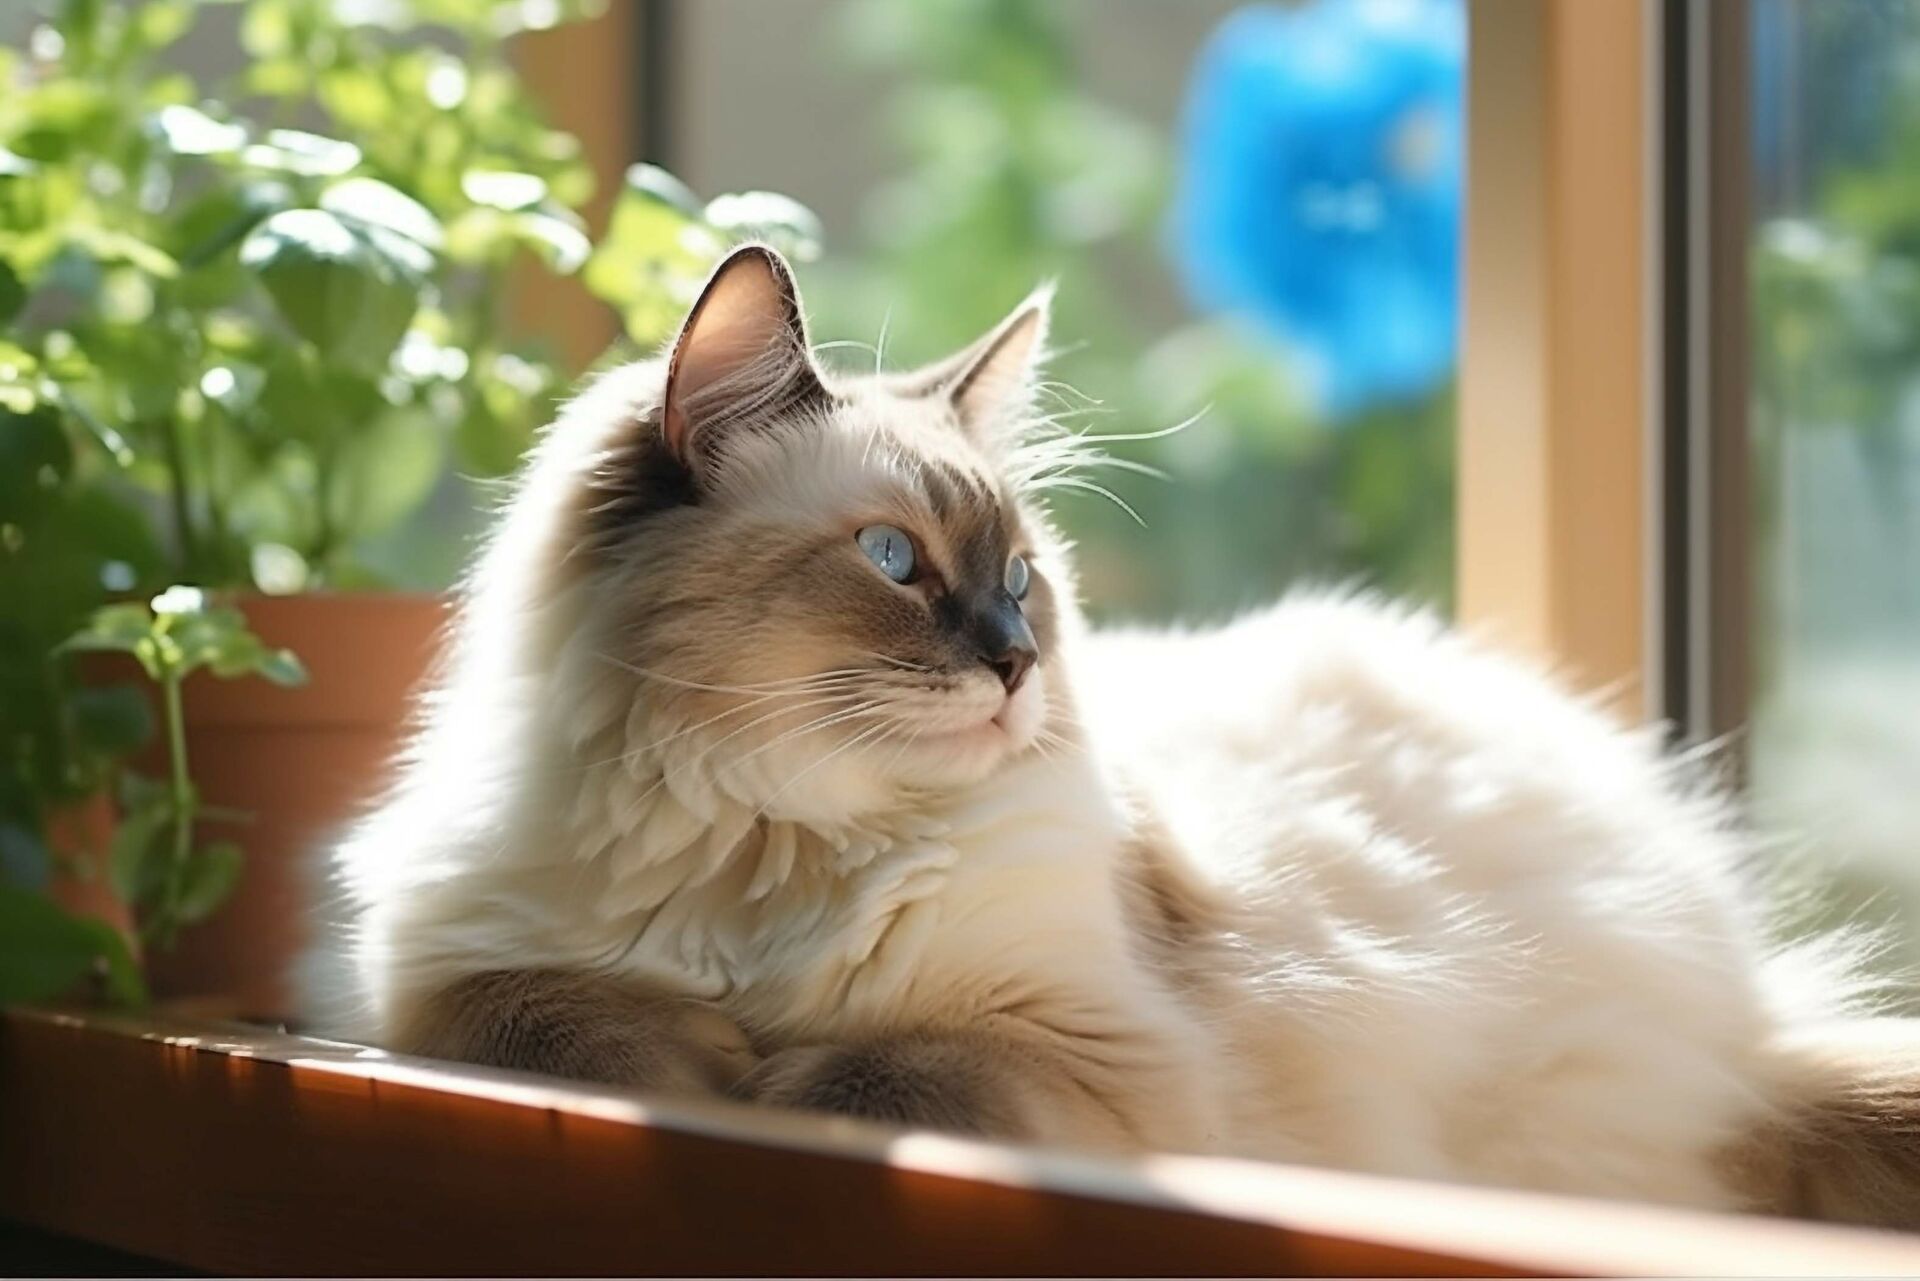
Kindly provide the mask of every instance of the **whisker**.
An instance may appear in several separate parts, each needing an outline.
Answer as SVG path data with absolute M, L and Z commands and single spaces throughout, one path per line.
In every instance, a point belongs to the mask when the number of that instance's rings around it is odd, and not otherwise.
M 900 669 L 915 672 L 929 672 L 934 669 L 930 666 L 901 659 L 876 651 L 862 649 L 854 651 L 864 657 L 868 657 Z
M 653 752 L 669 743 L 705 728 L 729 717 L 765 704 L 781 694 L 769 693 L 748 700 L 689 726 L 684 727 L 650 743 L 623 751 L 615 756 L 582 763 L 581 769 L 626 761 Z
M 676 686 L 711 692 L 743 694 L 757 694 L 785 690 L 831 679 L 846 678 L 872 674 L 872 669 L 859 667 L 835 669 L 824 672 L 744 685 L 722 685 L 688 680 L 638 666 L 610 654 L 600 653 L 597 657 L 630 673 Z
M 754 814 L 753 821 L 757 821 L 766 815 L 769 806 L 783 793 L 801 780 L 833 759 L 878 734 L 883 740 L 886 733 L 899 730 L 899 723 L 884 721 L 859 732 L 840 746 L 827 753 L 797 773 L 767 797 Z
M 1088 444 L 1120 443 L 1161 439 L 1180 433 L 1196 425 L 1210 413 L 1213 406 L 1208 404 L 1175 424 L 1150 431 L 1076 435 L 1076 439 Z
M 682 768 L 690 768 L 703 762 L 721 746 L 741 734 L 786 714 L 816 707 L 829 706 L 842 702 L 852 696 L 845 694 L 835 694 L 788 706 L 779 707 L 742 726 L 737 727 L 713 742 Z M 783 731 L 773 739 L 738 760 L 729 763 L 729 768 L 799 732 L 803 732 L 817 722 L 810 721 L 798 730 Z M 825 716 L 837 715 L 842 709 L 837 708 Z
M 869 701 L 856 707 L 839 710 L 814 719 L 803 725 L 782 732 L 768 742 L 737 758 L 722 765 L 721 769 L 736 770 L 756 757 L 814 731 L 863 716 L 874 714 L 883 710 L 877 702 Z
M 844 339 L 825 341 L 813 344 L 811 349 L 816 353 L 831 350 L 850 347 L 866 351 L 877 355 L 877 350 L 874 345 L 860 340 Z
M 1134 508 L 1111 490 L 1094 482 L 1077 477 L 1064 475 L 1049 478 L 1036 488 L 1044 489 L 1057 488 L 1067 488 L 1093 493 L 1105 498 L 1124 512 L 1144 529 L 1147 524 Z

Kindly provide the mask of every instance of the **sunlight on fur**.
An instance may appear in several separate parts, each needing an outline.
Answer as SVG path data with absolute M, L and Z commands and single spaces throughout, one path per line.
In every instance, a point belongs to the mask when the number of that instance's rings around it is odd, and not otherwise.
M 1422 615 L 1356 594 L 1301 594 L 1217 630 L 1092 632 L 1080 617 L 1070 551 L 1047 518 L 1048 493 L 1091 489 L 1113 443 L 1041 409 L 1049 291 L 1038 291 L 973 347 L 927 370 L 846 375 L 817 365 L 788 268 L 771 250 L 746 246 L 720 266 L 669 351 L 594 382 L 546 433 L 465 585 L 451 650 L 385 797 L 330 855 L 332 886 L 304 987 L 326 1033 L 403 1050 L 671 1093 L 718 1095 L 1092 1151 L 1232 1154 L 1395 1175 L 1913 1224 L 1920 1073 L 1817 1031 L 1866 1007 L 1852 937 L 1774 949 L 1747 881 L 1754 848 L 1722 795 L 1595 708 Z

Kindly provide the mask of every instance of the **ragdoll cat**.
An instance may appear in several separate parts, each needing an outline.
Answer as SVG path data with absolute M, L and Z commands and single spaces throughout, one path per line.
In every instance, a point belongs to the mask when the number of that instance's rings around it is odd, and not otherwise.
M 789 270 L 773 251 L 748 246 L 718 267 L 668 355 L 603 376 L 549 429 L 465 590 L 449 657 L 390 793 L 332 855 L 341 911 L 308 982 L 321 1027 L 401 1050 L 654 1090 L 712 1094 L 1083 1149 L 1220 1153 L 1547 1190 L 1916 1223 L 1920 1085 L 1914 1039 L 1881 1047 L 1821 1030 L 1848 1000 L 1845 966 L 1769 947 L 1741 876 L 1747 848 L 1719 798 L 1681 785 L 1655 744 L 1424 617 L 1352 595 L 1302 595 L 1214 632 L 1094 634 L 1080 620 L 1069 553 L 1041 503 L 1086 447 L 1041 423 L 1033 402 L 1049 301 L 1038 293 L 969 351 L 921 372 L 849 377 L 815 366 Z

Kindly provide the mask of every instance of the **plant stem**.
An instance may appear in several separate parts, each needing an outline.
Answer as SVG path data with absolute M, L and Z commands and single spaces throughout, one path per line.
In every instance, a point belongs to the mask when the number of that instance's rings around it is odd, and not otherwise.
M 186 463 L 177 421 L 169 415 L 162 424 L 167 467 L 171 475 L 170 495 L 173 520 L 178 544 L 178 557 L 183 579 L 193 579 L 198 557 L 192 526 L 188 490 L 189 482 Z
M 329 572 L 337 541 L 331 506 L 334 489 L 334 459 L 331 442 L 320 442 L 314 448 L 317 500 L 315 541 L 310 563 L 315 572 L 324 577 L 330 577 Z
M 170 942 L 174 931 L 174 922 L 189 856 L 196 802 L 189 774 L 181 690 L 182 678 L 178 671 L 169 671 L 162 679 L 163 706 L 168 738 L 170 785 L 172 804 L 173 841 L 162 901 L 155 924 L 165 942 Z

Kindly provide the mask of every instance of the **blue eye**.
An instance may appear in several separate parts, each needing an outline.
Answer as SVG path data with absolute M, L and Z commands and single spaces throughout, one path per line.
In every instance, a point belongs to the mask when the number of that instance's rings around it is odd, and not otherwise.
M 909 583 L 915 578 L 916 556 L 914 545 L 910 536 L 898 528 L 887 525 L 872 525 L 860 529 L 855 536 L 857 544 L 870 561 L 892 580 L 899 583 Z
M 1005 578 L 1005 588 L 1016 601 L 1025 600 L 1030 587 L 1031 573 L 1027 563 L 1023 557 L 1015 555 L 1008 562 Z

